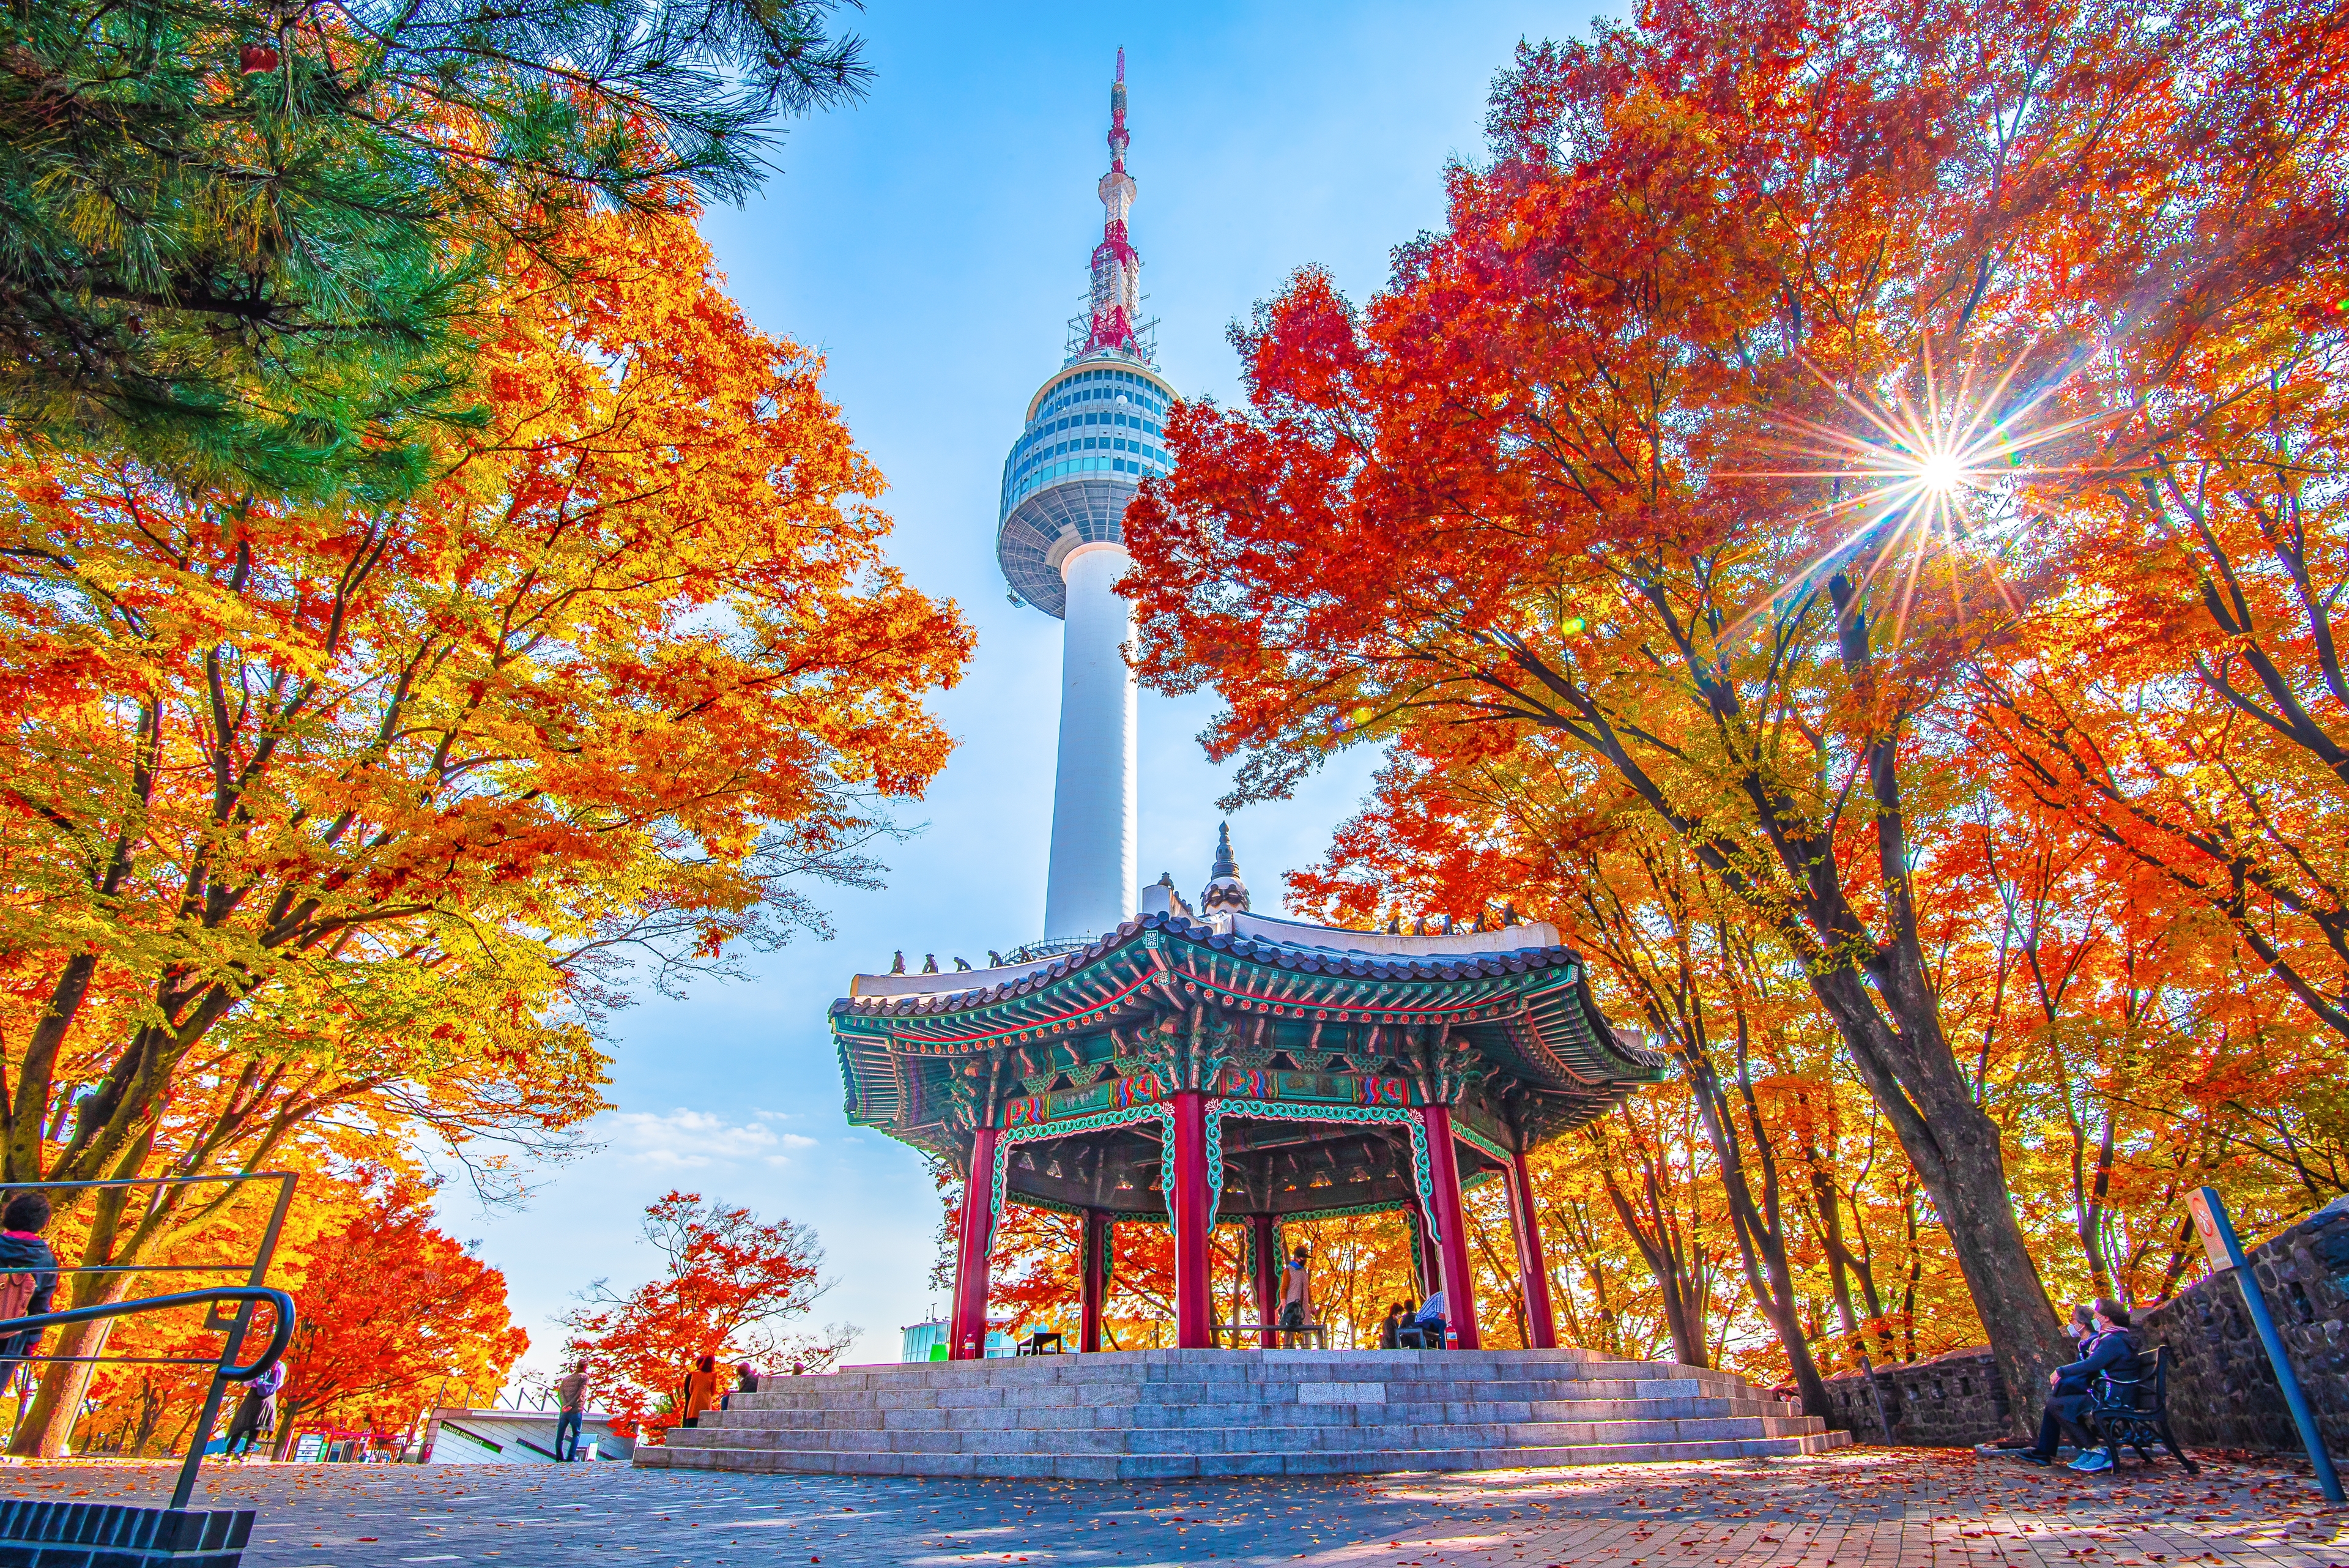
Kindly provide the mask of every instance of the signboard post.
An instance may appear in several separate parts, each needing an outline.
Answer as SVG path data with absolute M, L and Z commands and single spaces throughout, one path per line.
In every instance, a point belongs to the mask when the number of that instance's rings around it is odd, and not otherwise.
M 2215 1276 L 2234 1274 L 2255 1328 L 2269 1356 L 2288 1408 L 2313 1465 L 2318 1482 L 2326 1501 L 2338 1504 L 2344 1501 L 2343 1489 L 2316 1422 L 2266 1304 L 2256 1276 L 2249 1267 L 2218 1191 L 2206 1186 L 2189 1192 L 2187 1203 L 2196 1231 L 2202 1241 Z

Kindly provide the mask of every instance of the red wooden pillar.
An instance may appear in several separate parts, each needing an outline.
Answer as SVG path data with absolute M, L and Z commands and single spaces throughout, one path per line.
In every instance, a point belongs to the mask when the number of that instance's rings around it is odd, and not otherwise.
M 1204 1094 L 1196 1090 L 1178 1090 L 1170 1096 L 1175 1131 L 1170 1168 L 1163 1172 L 1174 1239 L 1176 1341 L 1177 1348 L 1214 1348 L 1214 1335 Z
M 1439 1241 L 1440 1275 L 1445 1299 L 1447 1328 L 1454 1334 L 1458 1348 L 1472 1350 L 1481 1347 L 1467 1250 L 1458 1169 L 1448 1106 L 1428 1105 L 1418 1111 L 1428 1138 L 1435 1221 L 1441 1231 Z
M 975 1130 L 963 1198 L 958 1240 L 957 1277 L 950 1320 L 950 1359 L 979 1359 L 985 1356 L 992 1223 L 992 1183 L 999 1129 L 984 1126 Z
M 1412 1293 L 1413 1308 L 1430 1293 L 1429 1280 L 1435 1271 L 1435 1261 L 1430 1254 L 1428 1248 L 1429 1229 L 1424 1206 L 1415 1199 L 1401 1210 L 1410 1238 L 1412 1262 Z
M 1527 1163 L 1522 1149 L 1513 1154 L 1508 1175 L 1510 1205 L 1516 1237 L 1528 1332 L 1532 1348 L 1557 1348 L 1556 1329 L 1547 1271 Z
M 1113 1221 L 1105 1211 L 1088 1208 L 1082 1212 L 1081 1230 L 1080 1352 L 1096 1353 L 1102 1349 L 1102 1323 L 1106 1283 L 1104 1259 L 1113 1235 Z
M 1261 1335 L 1261 1348 L 1271 1349 L 1277 1346 L 1277 1336 L 1273 1327 L 1278 1309 L 1279 1283 L 1283 1261 L 1278 1255 L 1278 1232 L 1274 1216 L 1268 1213 L 1249 1216 L 1255 1266 L 1255 1297 L 1259 1324 L 1265 1325 Z

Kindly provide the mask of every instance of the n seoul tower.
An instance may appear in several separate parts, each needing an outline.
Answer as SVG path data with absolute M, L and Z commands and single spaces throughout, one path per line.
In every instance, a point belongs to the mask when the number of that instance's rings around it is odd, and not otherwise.
M 1111 95 L 1110 169 L 1097 187 L 1104 211 L 1103 236 L 1092 255 L 1088 313 L 1070 323 L 1069 356 L 1030 400 L 1023 430 L 1005 462 L 997 556 L 1014 598 L 1064 619 L 1061 716 L 1043 935 L 1048 943 L 1071 943 L 1102 935 L 1135 913 L 1137 874 L 1137 687 L 1120 649 L 1133 636 L 1132 608 L 1113 587 L 1131 565 L 1120 522 L 1143 477 L 1167 472 L 1163 419 L 1175 393 L 1157 371 L 1150 324 L 1141 321 L 1140 261 L 1126 231 L 1137 184 L 1126 169 L 1126 96 L 1123 49 Z

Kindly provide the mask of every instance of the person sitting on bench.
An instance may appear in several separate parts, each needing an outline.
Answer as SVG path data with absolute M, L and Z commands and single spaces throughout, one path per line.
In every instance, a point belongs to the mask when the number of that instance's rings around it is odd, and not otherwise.
M 2042 1467 L 2052 1464 L 2064 1432 L 2072 1432 L 2081 1451 L 2069 1468 L 2084 1473 L 2111 1469 L 2110 1455 L 2089 1447 L 2095 1440 L 2082 1420 L 2091 1400 L 2090 1388 L 2111 1369 L 2133 1365 L 2139 1350 L 2129 1332 L 2128 1309 L 2108 1298 L 2099 1298 L 2094 1303 L 2095 1332 L 2083 1341 L 2083 1358 L 2056 1368 L 2050 1376 L 2051 1392 L 2034 1446 L 2016 1452 L 2018 1459 Z
M 1440 1288 L 1429 1295 L 1420 1307 L 1415 1321 L 1416 1331 L 1420 1336 L 1419 1345 L 1424 1348 L 1442 1349 L 1445 1347 L 1445 1326 L 1446 1304 L 1444 1292 Z

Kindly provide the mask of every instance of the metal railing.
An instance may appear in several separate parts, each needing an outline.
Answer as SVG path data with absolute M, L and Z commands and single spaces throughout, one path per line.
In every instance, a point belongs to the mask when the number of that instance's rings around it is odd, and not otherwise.
M 191 1223 L 198 1224 L 225 1210 L 243 1186 L 274 1181 L 278 1187 L 263 1235 L 251 1260 L 221 1263 L 59 1263 L 57 1276 L 245 1272 L 244 1283 L 209 1286 L 0 1321 L 0 1344 L 24 1332 L 198 1305 L 209 1306 L 202 1330 L 225 1334 L 219 1356 L 54 1355 L 36 1353 L 10 1360 L 24 1364 L 212 1366 L 212 1372 L 174 1489 L 171 1508 L 186 1508 L 228 1384 L 257 1379 L 283 1357 L 297 1323 L 295 1303 L 286 1292 L 263 1285 L 290 1207 L 297 1179 L 291 1171 L 242 1175 L 124 1179 L 72 1182 L 17 1183 L 0 1188 L 0 1205 L 17 1194 L 112 1189 L 155 1190 L 147 1213 L 150 1220 L 164 1204 L 166 1190 L 218 1186 L 227 1189 Z M 256 1306 L 269 1306 L 274 1321 L 262 1353 L 248 1363 L 238 1362 Z M 222 1308 L 233 1303 L 234 1314 L 223 1317 Z

